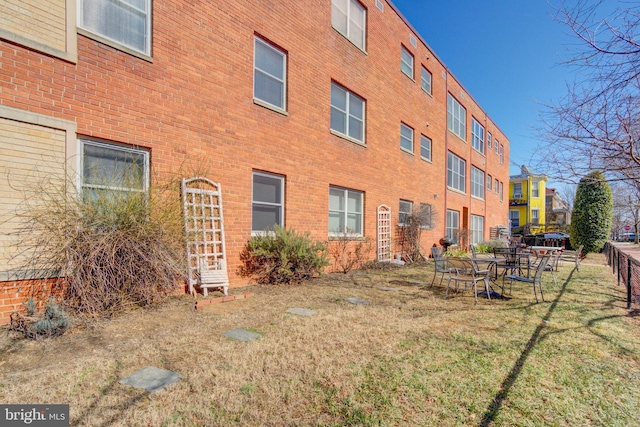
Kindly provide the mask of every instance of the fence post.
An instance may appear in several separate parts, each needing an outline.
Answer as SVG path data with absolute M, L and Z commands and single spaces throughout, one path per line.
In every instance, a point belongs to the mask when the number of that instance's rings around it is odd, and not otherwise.
M 617 275 L 618 287 L 620 284 L 621 279 L 620 268 L 620 252 L 618 249 L 617 254 Z
M 627 260 L 627 309 L 631 309 L 631 305 L 632 277 L 632 261 L 631 257 L 628 257 Z

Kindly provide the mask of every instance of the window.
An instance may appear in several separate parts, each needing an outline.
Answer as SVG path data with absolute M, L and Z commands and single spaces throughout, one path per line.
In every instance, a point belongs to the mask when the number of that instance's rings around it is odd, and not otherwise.
M 151 55 L 151 0 L 78 0 L 78 26 L 105 39 L 116 43 L 145 55 Z
M 426 68 L 422 67 L 421 70 L 421 88 L 427 93 L 431 95 L 432 93 L 432 75 Z
M 447 210 L 446 215 L 446 237 L 455 243 L 458 243 L 459 217 L 459 212 L 452 210 Z
M 539 182 L 537 181 L 532 181 L 531 184 L 531 197 L 539 198 Z
M 466 187 L 465 183 L 466 179 L 466 162 L 462 159 L 449 151 L 448 156 L 447 183 L 448 187 L 462 192 L 466 192 Z
M 522 194 L 522 183 L 521 183 L 518 182 L 513 184 L 513 195 L 514 199 L 519 199 L 523 197 Z
M 413 202 L 410 201 L 400 200 L 399 207 L 399 218 L 398 225 L 403 226 L 410 224 L 410 217 L 413 212 Z
M 487 177 L 487 191 L 492 191 L 492 180 L 493 182 L 492 176 L 488 174 Z
M 360 142 L 364 143 L 364 123 L 365 101 L 360 97 L 332 82 L 331 87 L 331 109 L 330 126 L 332 130 L 343 136 L 345 136 Z
M 276 224 L 277 225 L 284 228 L 284 177 L 277 175 L 259 172 L 253 172 L 252 211 L 252 233 L 256 233 L 263 232 L 268 229 L 272 230 Z
M 489 132 L 487 132 L 487 146 L 489 152 L 492 148 L 492 134 Z
M 471 170 L 471 195 L 479 198 L 484 199 L 484 195 L 485 175 L 483 171 L 479 169 L 472 165 Z
M 254 46 L 255 51 L 254 58 L 254 99 L 264 102 L 281 110 L 286 110 L 286 54 L 282 51 L 262 40 L 255 37 Z
M 510 222 L 510 228 L 515 228 L 519 227 L 520 223 L 520 214 L 518 210 L 510 210 L 509 214 Z
M 494 146 L 495 150 L 495 152 L 498 156 L 499 152 L 499 142 L 496 138 Z
M 329 196 L 329 235 L 339 235 L 345 233 L 361 236 L 363 235 L 363 193 L 358 191 L 331 186 Z
M 476 215 L 471 215 L 471 244 L 476 245 L 482 243 L 484 240 L 484 217 Z
M 82 194 L 84 199 L 97 199 L 104 196 L 111 197 L 126 196 L 136 193 L 143 193 L 148 190 L 149 174 L 149 151 L 90 140 L 80 139 L 82 157 L 81 161 L 82 179 Z
M 432 140 L 429 138 L 423 135 L 421 135 L 420 150 L 420 154 L 422 159 L 430 161 L 432 160 Z
M 421 228 L 426 229 L 432 229 L 432 205 L 425 203 L 421 203 L 417 214 L 421 224 Z
M 480 153 L 484 154 L 484 134 L 485 130 L 483 126 L 474 118 L 472 118 L 472 147 Z
M 503 164 L 504 162 L 504 147 L 501 143 L 500 148 L 500 164 Z
M 532 215 L 532 221 L 531 221 L 533 225 L 539 225 L 539 209 L 532 209 L 531 213 Z
M 499 194 L 499 199 L 501 203 L 503 200 L 503 182 L 500 182 L 499 187 L 500 187 Z
M 366 9 L 358 2 L 354 0 L 332 0 L 332 26 L 361 50 L 365 50 L 366 30 Z
M 499 181 L 496 177 L 494 184 L 495 184 L 494 186 L 494 190 L 497 195 L 499 192 Z
M 448 94 L 447 105 L 447 125 L 449 130 L 466 142 L 466 109 L 450 94 Z
M 413 55 L 403 46 L 401 46 L 401 71 L 413 80 L 414 59 Z
M 402 123 L 401 122 L 400 131 L 400 147 L 405 150 L 413 153 L 413 134 L 414 132 L 412 128 Z

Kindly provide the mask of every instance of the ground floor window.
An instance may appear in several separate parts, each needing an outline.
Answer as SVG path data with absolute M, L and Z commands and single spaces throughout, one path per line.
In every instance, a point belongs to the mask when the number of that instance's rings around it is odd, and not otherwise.
M 331 186 L 329 194 L 329 235 L 352 234 L 355 236 L 363 236 L 363 211 L 364 193 L 354 190 L 338 187 Z
M 474 245 L 482 243 L 484 240 L 484 217 L 476 215 L 471 215 L 471 244 Z
M 409 225 L 410 220 L 409 219 L 413 212 L 413 202 L 404 200 L 400 200 L 399 205 L 399 225 L 402 226 Z
M 273 230 L 274 226 L 284 227 L 284 176 L 260 172 L 253 172 L 252 203 L 252 234 L 263 232 L 266 230 Z
M 458 243 L 459 227 L 459 218 L 460 214 L 459 211 L 447 210 L 446 215 L 446 237 L 454 243 Z
M 516 210 L 511 210 L 509 213 L 511 228 L 514 228 L 519 227 L 520 223 L 520 212 Z

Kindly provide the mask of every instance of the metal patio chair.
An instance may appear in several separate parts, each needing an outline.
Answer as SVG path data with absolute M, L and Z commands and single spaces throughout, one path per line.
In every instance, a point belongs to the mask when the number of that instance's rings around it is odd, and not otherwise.
M 542 276 L 548 263 L 551 258 L 551 254 L 544 254 L 540 259 L 535 269 L 535 273 L 532 278 L 515 275 L 505 275 L 504 279 L 510 279 L 510 294 L 513 281 L 533 284 L 533 289 L 535 298 L 537 304 L 539 301 L 537 295 L 536 285 L 539 288 L 542 300 L 544 301 L 544 298 L 541 281 L 542 281 Z
M 450 276 L 445 293 L 445 299 L 447 298 L 449 288 L 452 281 L 456 286 L 457 291 L 459 283 L 464 285 L 462 292 L 469 286 L 473 287 L 476 305 L 478 301 L 478 297 L 477 282 L 484 282 L 486 294 L 489 300 L 490 300 L 489 280 L 490 270 L 479 270 L 470 258 L 452 257 L 447 258 L 447 259 L 450 270 Z

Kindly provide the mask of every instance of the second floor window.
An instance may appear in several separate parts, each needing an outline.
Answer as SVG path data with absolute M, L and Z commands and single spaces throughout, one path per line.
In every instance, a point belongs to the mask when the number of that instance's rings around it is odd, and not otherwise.
M 514 183 L 513 186 L 513 196 L 515 199 L 519 199 L 523 197 L 522 187 L 522 183 Z
M 414 132 L 412 128 L 408 126 L 401 122 L 400 133 L 400 145 L 402 149 L 407 151 L 413 153 L 413 136 Z
M 465 183 L 466 177 L 466 162 L 461 158 L 450 152 L 448 153 L 447 174 L 447 187 L 463 192 L 467 191 Z
M 532 181 L 531 186 L 531 197 L 539 198 L 539 182 L 537 181 Z
M 254 49 L 255 49 L 254 64 L 254 99 L 264 102 L 281 110 L 286 110 L 286 54 L 268 43 L 258 38 L 255 38 Z
M 479 198 L 484 199 L 484 190 L 485 176 L 483 171 L 479 169 L 472 165 L 471 168 L 471 195 Z
M 429 138 L 423 135 L 421 135 L 420 150 L 420 155 L 422 159 L 430 161 L 432 160 L 432 140 Z
M 99 36 L 145 55 L 151 55 L 151 0 L 78 0 L 78 26 Z
M 357 0 L 332 0 L 332 26 L 339 32 L 360 49 L 365 51 L 366 29 L 366 10 Z
M 414 57 L 403 45 L 401 48 L 401 71 L 413 80 L 414 66 Z
M 332 82 L 331 87 L 331 107 L 330 128 L 339 134 L 347 137 L 359 142 L 364 143 L 364 122 L 365 102 L 363 99 L 342 87 Z
M 432 75 L 428 70 L 423 67 L 421 69 L 421 88 L 427 93 L 431 95 L 432 93 Z

